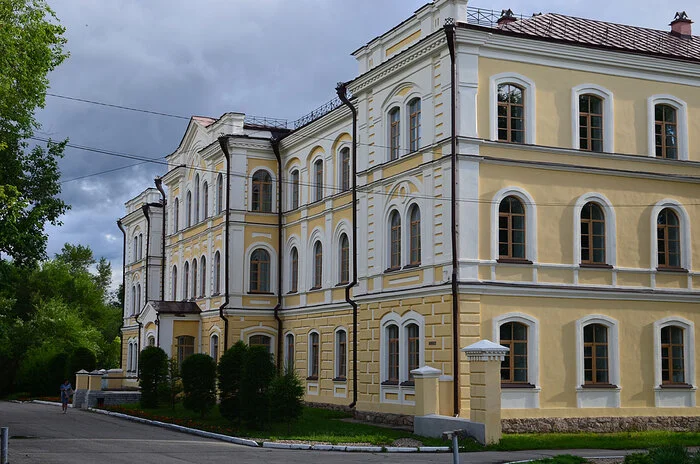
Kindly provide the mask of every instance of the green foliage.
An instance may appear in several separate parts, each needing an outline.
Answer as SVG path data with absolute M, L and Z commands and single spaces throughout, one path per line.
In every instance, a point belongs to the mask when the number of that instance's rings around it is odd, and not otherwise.
M 21 366 L 18 375 L 18 383 L 21 390 L 29 392 L 36 396 L 57 395 L 60 384 L 65 380 L 65 371 L 67 356 L 65 353 L 61 353 L 58 348 L 47 344 L 45 344 L 29 349 L 22 360 Z
M 254 346 L 249 348 L 244 358 L 242 382 L 240 388 L 241 406 L 240 404 L 241 417 L 250 427 L 264 427 L 270 419 L 269 397 L 268 392 L 270 384 L 275 375 L 275 367 L 271 355 L 265 347 Z
M 531 461 L 531 464 L 582 464 L 587 462 L 587 460 L 583 458 L 577 456 L 569 455 L 560 455 L 552 458 L 548 458 L 534 461 Z
M 288 424 L 288 431 L 290 430 L 291 422 L 297 420 L 302 414 L 304 407 L 303 403 L 304 387 L 300 379 L 294 370 L 290 369 L 283 375 L 278 375 L 272 382 L 269 389 L 270 405 L 271 413 L 275 419 Z
M 216 363 L 211 357 L 205 354 L 193 354 L 188 357 L 182 362 L 181 369 L 182 382 L 184 391 L 184 400 L 183 404 L 185 408 L 198 412 L 204 417 L 214 406 L 216 401 Z
M 243 364 L 249 347 L 244 342 L 239 341 L 226 351 L 220 358 L 217 370 L 220 399 L 219 408 L 222 416 L 233 422 L 237 422 L 240 418 L 241 403 L 240 390 L 243 377 Z
M 685 464 L 689 462 L 690 457 L 685 447 L 678 445 L 668 445 L 649 449 L 649 456 L 653 464 Z
M 78 347 L 71 355 L 68 365 L 67 376 L 75 386 L 76 371 L 83 370 L 90 372 L 96 369 L 97 365 L 97 359 L 93 351 L 84 347 Z
M 157 408 L 159 401 L 159 392 L 162 391 L 163 385 L 167 382 L 168 368 L 167 366 L 168 358 L 165 352 L 160 347 L 149 346 L 140 352 L 138 361 L 139 373 L 139 379 L 141 390 L 141 398 L 140 403 L 142 408 Z
M 650 456 L 646 453 L 636 453 L 625 456 L 624 464 L 653 464 Z
M 161 392 L 161 397 L 167 399 L 170 406 L 174 411 L 179 395 L 183 392 L 183 386 L 178 361 L 175 357 L 168 360 L 168 375 L 167 380 Z
M 89 246 L 75 245 L 65 243 L 60 253 L 56 254 L 55 260 L 59 262 L 67 265 L 72 273 L 88 272 L 90 266 L 95 263 L 92 251 Z

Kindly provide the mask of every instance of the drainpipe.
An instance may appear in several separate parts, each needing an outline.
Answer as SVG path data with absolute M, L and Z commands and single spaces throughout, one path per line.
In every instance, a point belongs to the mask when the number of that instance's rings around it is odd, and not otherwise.
M 225 234 L 225 284 L 224 288 L 225 292 L 224 301 L 219 309 L 220 318 L 224 320 L 224 351 L 228 350 L 228 334 L 229 320 L 224 314 L 224 309 L 229 303 L 229 264 L 230 210 L 230 177 L 231 171 L 230 164 L 230 155 L 228 145 L 228 137 L 224 135 L 217 138 L 226 159 L 226 193 Z
M 146 248 L 145 264 L 144 295 L 144 299 L 147 303 L 148 299 L 148 285 L 149 263 L 149 253 L 148 253 L 150 246 L 150 227 L 149 204 L 142 205 L 142 210 L 145 217 L 147 223 L 146 232 L 147 243 Z M 140 305 L 140 300 L 139 303 L 139 312 L 135 318 L 139 327 L 138 338 L 138 347 L 139 353 L 141 350 L 141 340 L 142 322 L 138 319 L 141 314 Z M 139 373 L 137 368 L 137 380 L 139 377 Z
M 459 357 L 459 342 L 460 332 L 459 328 L 458 273 L 458 267 L 456 218 L 457 212 L 457 149 L 456 126 L 456 67 L 455 44 L 455 29 L 454 22 L 448 22 L 444 27 L 451 60 L 451 184 L 451 242 L 452 264 L 451 289 L 452 296 L 453 356 L 453 391 L 454 415 L 458 416 L 460 412 Z
M 283 218 L 282 207 L 282 166 L 281 155 L 279 149 L 280 139 L 280 134 L 273 134 L 271 140 L 271 144 L 278 163 L 277 199 L 278 207 L 277 215 L 278 225 L 278 238 L 277 287 L 277 303 L 274 309 L 274 317 L 277 323 L 277 368 L 278 372 L 282 372 L 282 359 L 283 341 L 282 336 L 283 328 L 283 324 L 279 314 L 282 304 L 282 276 L 283 254 L 282 222 Z
M 155 185 L 161 195 L 161 202 L 163 210 L 162 219 L 162 244 L 161 279 L 161 300 L 165 302 L 165 283 L 166 261 L 165 256 L 166 218 L 166 209 L 167 201 L 165 193 L 162 186 L 162 178 L 158 177 L 154 179 Z
M 125 314 L 126 298 L 125 276 L 126 270 L 126 232 L 120 219 L 116 224 L 123 234 L 123 271 L 122 280 L 123 302 L 123 308 L 122 306 L 123 315 Z M 122 361 L 123 343 L 123 332 L 120 337 L 120 369 L 124 368 L 123 367 Z
M 357 285 L 357 255 L 357 157 L 357 112 L 355 107 L 351 103 L 347 97 L 347 87 L 346 83 L 339 83 L 336 89 L 337 94 L 340 99 L 352 112 L 352 206 L 352 218 L 353 236 L 352 245 L 353 249 L 352 280 L 345 288 L 345 301 L 353 308 L 353 400 L 349 407 L 355 409 L 358 397 L 358 342 L 358 305 L 350 296 L 352 288 Z

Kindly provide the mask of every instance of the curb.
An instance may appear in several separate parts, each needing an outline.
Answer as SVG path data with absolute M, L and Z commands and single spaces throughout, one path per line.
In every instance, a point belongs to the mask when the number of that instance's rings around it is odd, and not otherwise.
M 620 455 L 616 456 L 587 456 L 584 458 L 590 460 L 605 459 L 614 459 L 625 458 L 625 455 Z M 535 461 L 543 459 L 544 458 L 534 458 L 532 459 L 521 460 L 515 461 L 511 461 L 504 464 L 524 464 L 531 463 Z
M 185 433 L 251 447 L 259 447 L 271 449 L 300 450 L 353 452 L 363 452 L 376 453 L 380 452 L 395 453 L 435 453 L 452 451 L 449 447 L 393 447 L 371 446 L 351 446 L 339 445 L 292 443 L 264 442 L 260 443 L 253 440 L 230 436 L 201 430 L 164 422 L 152 420 L 115 412 L 88 407 L 87 411 L 145 424 L 152 425 Z M 60 403 L 34 401 L 41 404 L 60 405 Z
M 32 400 L 29 402 L 33 403 L 47 405 L 57 406 L 61 406 L 63 404 L 59 402 L 55 402 L 40 400 Z M 73 408 L 73 406 L 70 402 L 68 405 L 69 408 Z

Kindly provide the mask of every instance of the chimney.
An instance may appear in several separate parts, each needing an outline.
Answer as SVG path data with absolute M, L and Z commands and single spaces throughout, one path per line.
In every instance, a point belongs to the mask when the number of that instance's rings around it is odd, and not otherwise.
M 518 20 L 517 19 L 511 9 L 506 9 L 508 10 L 503 10 L 502 9 L 500 18 L 497 21 L 497 25 L 501 28 L 508 24 L 509 24 Z
M 674 20 L 670 23 L 671 29 L 671 35 L 682 38 L 687 39 L 692 37 L 692 21 L 688 17 L 685 11 L 680 12 L 676 12 Z

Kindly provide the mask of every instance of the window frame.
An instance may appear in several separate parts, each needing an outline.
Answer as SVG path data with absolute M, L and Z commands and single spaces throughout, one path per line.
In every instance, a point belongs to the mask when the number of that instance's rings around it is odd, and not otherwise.
M 275 178 L 267 169 L 261 168 L 260 169 L 256 169 L 251 177 L 250 188 L 250 211 L 258 213 L 271 213 L 275 211 L 273 190 Z M 256 194 L 256 187 L 258 189 L 258 193 Z M 256 204 L 256 195 L 258 198 Z
M 689 388 L 696 388 L 695 381 L 695 348 L 694 323 L 687 319 L 677 316 L 671 316 L 655 321 L 653 325 L 654 337 L 653 343 L 654 355 L 654 387 L 656 391 L 680 386 L 685 386 Z M 662 368 L 663 370 L 661 351 L 662 346 L 661 339 L 661 330 L 671 326 L 679 327 L 683 329 L 684 343 L 683 349 L 684 357 L 685 384 L 664 384 L 662 378 Z
M 252 250 L 249 259 L 249 273 L 248 292 L 252 294 L 269 294 L 271 291 L 272 258 L 270 252 L 266 249 L 261 247 L 257 247 Z M 267 257 L 267 261 L 260 259 L 255 260 L 257 264 L 256 280 L 253 279 L 254 274 L 254 259 L 258 252 L 263 253 Z M 265 263 L 267 267 L 267 273 L 265 273 Z
M 200 282 L 200 293 L 199 297 L 204 299 L 207 295 L 206 286 L 207 288 L 207 263 L 206 256 L 202 255 L 199 260 L 200 270 L 200 274 L 199 278 Z
M 393 161 L 399 159 L 401 156 L 401 110 L 399 106 L 395 105 L 390 108 L 387 113 L 387 128 L 389 155 L 389 161 Z M 395 114 L 397 118 L 393 118 Z
M 334 376 L 333 381 L 341 381 L 342 382 L 347 381 L 348 375 L 348 346 L 349 348 L 348 331 L 343 327 L 337 327 L 334 332 Z M 341 341 L 341 334 L 345 337 L 344 341 Z
M 603 137 L 603 149 L 602 153 L 614 153 L 614 140 L 615 136 L 614 127 L 614 104 L 613 93 L 604 87 L 594 84 L 587 83 L 573 87 L 571 95 L 572 100 L 571 105 L 572 111 L 571 116 L 572 144 L 572 148 L 576 150 L 580 150 L 579 117 L 580 112 L 579 103 L 579 98 L 581 95 L 590 94 L 602 99 Z
M 225 207 L 224 200 L 224 194 L 223 177 L 222 173 L 217 174 L 216 187 L 216 211 L 217 215 L 224 211 Z
M 198 292 L 198 259 L 194 258 L 191 265 L 192 279 L 192 295 L 191 299 L 197 299 L 198 297 L 197 290 Z
M 173 226 L 172 233 L 174 234 L 178 232 L 179 230 L 179 198 L 177 197 L 176 196 L 173 202 Z
M 666 94 L 651 95 L 647 100 L 648 136 L 648 157 L 657 158 L 656 154 L 655 131 L 656 120 L 655 115 L 655 107 L 659 104 L 668 105 L 676 109 L 677 121 L 677 136 L 678 144 L 677 148 L 678 154 L 678 158 L 674 161 L 687 161 L 689 157 L 688 132 L 688 111 L 686 102 L 672 95 Z M 672 161 L 665 158 L 658 158 L 663 160 Z
M 667 198 L 656 203 L 651 211 L 650 218 L 650 243 L 650 259 L 652 271 L 686 271 L 692 269 L 692 247 L 690 241 L 691 233 L 689 216 L 682 204 L 673 199 Z M 659 267 L 658 258 L 657 219 L 660 212 L 666 208 L 671 208 L 677 215 L 680 222 L 679 228 L 680 234 L 680 249 L 681 255 L 680 264 L 680 268 L 670 267 Z
M 408 233 L 409 255 L 409 266 L 420 266 L 422 262 L 422 220 L 420 208 L 418 204 L 414 203 L 408 209 L 409 226 Z M 414 215 L 417 211 L 417 221 L 414 220 Z M 414 241 L 418 243 L 414 248 Z M 414 260 L 414 255 L 418 257 Z
M 523 75 L 511 72 L 507 72 L 491 76 L 489 80 L 490 94 L 490 140 L 494 141 L 498 141 L 498 89 L 499 85 L 506 84 L 516 85 L 523 89 L 524 117 L 525 132 L 524 135 L 524 144 L 536 144 L 536 87 L 535 82 Z
M 172 301 L 177 301 L 177 293 L 178 287 L 177 289 L 178 281 L 178 271 L 177 266 L 178 265 L 174 264 L 171 269 L 171 279 Z
M 313 184 L 313 199 L 312 203 L 323 201 L 325 197 L 324 193 L 324 183 L 325 177 L 324 160 L 319 157 L 313 161 L 312 166 L 314 179 Z
M 297 246 L 292 246 L 290 252 L 290 274 L 289 289 L 289 293 L 298 293 L 299 289 L 299 254 Z
M 581 237 L 580 251 L 581 255 L 581 265 L 587 265 L 591 266 L 607 264 L 607 246 L 606 219 L 604 207 L 597 202 L 590 201 L 584 204 L 580 214 L 581 227 L 580 231 Z M 601 248 L 595 246 L 595 239 L 601 234 L 595 234 L 595 223 L 602 223 L 602 227 L 603 231 L 602 236 L 603 244 L 602 248 L 603 257 L 603 261 L 596 261 L 595 254 L 596 250 L 600 250 Z M 595 219 L 592 214 L 590 218 L 582 218 L 586 208 L 590 208 L 592 213 L 593 208 L 598 208 L 602 216 L 602 219 Z M 589 258 L 586 260 L 583 259 L 583 248 L 584 237 L 587 238 L 588 247 L 588 254 Z M 584 234 L 582 229 L 585 222 L 587 225 L 588 233 Z
M 421 147 L 422 131 L 421 122 L 422 124 L 422 100 L 418 95 L 408 101 L 406 105 L 406 112 L 408 116 L 408 141 L 409 153 L 419 151 Z M 413 104 L 417 104 L 417 111 Z
M 193 224 L 198 224 L 200 221 L 200 175 L 196 173 L 194 183 L 194 217 Z
M 500 344 L 500 327 L 504 324 L 513 322 L 522 324 L 526 326 L 528 331 L 527 362 L 527 383 L 520 383 L 500 382 L 512 386 L 532 389 L 532 387 L 538 390 L 539 386 L 540 363 L 539 362 L 539 322 L 537 318 L 521 312 L 511 312 L 494 317 L 492 334 L 494 342 Z
M 188 335 L 180 335 L 175 337 L 175 349 L 177 362 L 180 369 L 182 365 L 182 362 L 189 356 L 195 354 L 196 338 L 192 336 Z M 189 350 L 191 346 L 191 353 L 183 356 L 185 349 Z M 182 342 L 191 340 L 192 344 L 191 345 L 182 343 Z
M 202 183 L 202 212 L 203 212 L 202 216 L 202 220 L 208 219 L 209 215 L 209 188 L 208 183 L 205 179 Z
M 535 202 L 528 192 L 518 187 L 505 187 L 495 194 L 492 200 L 491 209 L 491 258 L 493 262 L 505 262 L 500 258 L 499 249 L 499 230 L 500 204 L 507 196 L 513 196 L 519 199 L 523 204 L 525 211 L 525 259 L 518 259 L 514 261 L 517 263 L 529 264 L 537 262 L 537 211 Z
M 349 147 L 342 147 L 338 150 L 339 174 L 339 180 L 340 192 L 346 192 L 350 190 L 351 186 L 351 171 L 350 167 L 351 161 L 351 153 Z
M 294 210 L 299 208 L 301 204 L 300 193 L 301 174 L 298 167 L 294 167 L 290 172 L 290 190 L 289 197 L 290 201 L 289 206 L 290 210 Z
M 192 226 L 192 194 L 190 190 L 187 190 L 186 197 L 186 228 L 188 228 Z
M 519 197 L 513 195 L 509 195 L 502 199 L 499 205 L 498 217 L 499 227 L 498 231 L 499 233 L 498 237 L 499 253 L 498 262 L 518 262 L 527 260 L 527 245 L 528 241 L 527 228 L 527 211 L 525 206 Z M 521 230 L 523 234 L 523 239 L 522 248 L 523 256 L 515 256 L 513 250 L 516 244 L 513 238 L 516 230 Z M 501 211 L 501 207 L 505 201 L 510 199 L 516 200 L 522 209 L 522 213 L 514 213 L 511 208 L 506 212 Z M 506 255 L 501 254 L 500 248 L 503 243 L 500 239 L 500 235 L 502 230 L 506 230 L 507 234 L 507 240 L 506 244 L 508 251 Z M 515 229 L 513 223 L 513 218 L 522 216 L 522 220 L 523 224 L 522 229 Z M 500 224 L 502 218 L 507 218 L 507 228 L 503 229 Z
M 339 246 L 339 280 L 338 285 L 347 285 L 350 281 L 350 243 L 348 235 L 344 232 L 341 232 L 338 242 Z
M 400 212 L 396 209 L 392 209 L 389 214 L 388 221 L 388 245 L 387 249 L 388 255 L 388 262 L 387 271 L 392 271 L 401 269 L 403 260 L 402 253 L 402 242 L 403 238 L 402 233 L 402 220 Z M 394 219 L 398 219 L 396 225 Z
M 620 390 L 620 376 L 619 339 L 618 321 L 610 317 L 599 314 L 594 314 L 582 318 L 576 321 L 576 352 L 577 366 L 576 387 L 578 391 L 593 389 L 597 389 Z M 585 383 L 584 366 L 584 327 L 593 324 L 599 324 L 607 327 L 608 331 L 608 378 L 609 384 L 599 384 L 593 387 Z M 615 399 L 618 402 L 617 407 L 619 407 L 619 396 Z
M 312 273 L 312 286 L 310 290 L 317 290 L 323 288 L 323 245 L 321 240 L 314 240 L 312 247 L 312 260 L 313 264 Z
M 320 356 L 321 346 L 320 333 L 314 329 L 309 332 L 307 337 L 308 345 L 307 380 L 319 380 L 320 376 Z M 314 343 L 314 335 L 316 339 Z
M 183 291 L 182 293 L 183 301 L 188 301 L 190 297 L 189 295 L 190 285 L 189 287 L 190 273 L 190 263 L 187 261 L 185 261 L 183 269 L 184 269 L 183 278 Z
M 284 364 L 285 372 L 290 372 L 295 370 L 295 335 L 291 332 L 287 332 L 284 337 Z M 291 337 L 291 350 L 289 341 Z
M 220 345 L 219 340 L 219 334 L 216 332 L 210 334 L 209 341 L 209 354 L 212 358 L 218 365 Z M 216 337 L 216 343 L 213 342 Z
M 500 88 L 506 86 L 516 89 L 521 93 L 521 98 L 522 104 L 514 103 L 510 101 L 507 102 L 497 101 L 497 109 L 505 108 L 507 113 L 505 117 L 506 121 L 506 138 L 501 140 L 500 135 L 501 128 L 498 123 L 501 118 L 500 114 L 497 115 L 497 141 L 509 143 L 524 143 L 526 131 L 525 102 L 525 96 L 526 92 L 524 88 L 517 84 L 509 82 L 505 82 L 497 85 L 497 93 L 500 94 Z M 516 119 L 522 119 L 523 130 L 520 130 L 515 129 L 511 126 L 512 120 L 517 118 L 513 116 L 513 109 L 518 107 L 521 108 L 522 117 Z M 522 132 L 522 141 L 513 140 L 516 132 Z
M 574 237 L 573 238 L 573 252 L 574 257 L 573 264 L 580 267 L 607 267 L 614 268 L 616 265 L 617 250 L 616 241 L 616 216 L 614 208 L 609 199 L 603 194 L 596 192 L 590 192 L 578 198 L 574 207 L 573 226 Z M 605 245 L 606 263 L 603 265 L 594 265 L 582 263 L 581 256 L 581 216 L 583 208 L 589 202 L 597 203 L 603 210 L 605 217 Z
M 213 271 L 214 270 L 213 274 L 214 280 L 214 295 L 219 295 L 221 292 L 221 275 L 222 277 L 221 268 L 221 254 L 219 250 L 217 250 L 214 255 L 214 260 L 213 267 L 214 265 Z
M 268 353 L 273 354 L 274 342 L 274 337 L 268 334 L 264 333 L 251 333 L 246 337 L 246 342 L 249 347 L 258 346 L 267 347 Z M 262 339 L 267 339 L 267 343 L 254 343 L 251 341 L 257 337 L 259 337 Z

